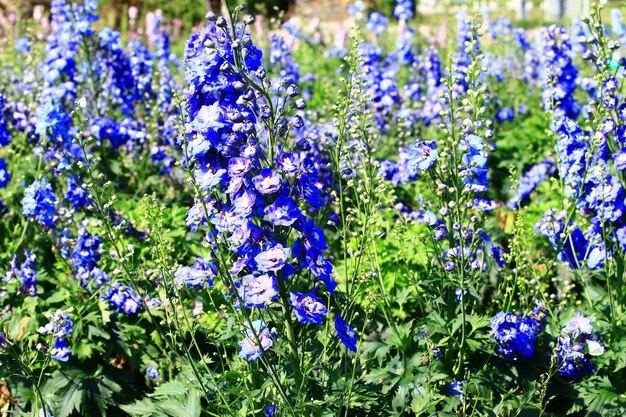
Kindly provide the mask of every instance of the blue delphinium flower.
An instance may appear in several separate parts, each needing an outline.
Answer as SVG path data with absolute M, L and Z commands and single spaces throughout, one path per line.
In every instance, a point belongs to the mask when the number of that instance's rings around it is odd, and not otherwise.
M 503 123 L 507 121 L 510 121 L 514 120 L 515 116 L 515 112 L 509 107 L 505 107 L 501 109 L 500 109 L 496 115 L 496 119 L 499 123 Z
M 67 341 L 64 337 L 55 339 L 53 347 L 50 349 L 51 359 L 61 362 L 65 362 L 69 361 L 72 351 L 67 345 Z
M 267 407 L 265 411 L 265 417 L 273 417 L 275 416 L 278 409 L 279 408 L 275 405 L 271 405 Z
M 289 253 L 289 249 L 284 247 L 279 243 L 276 244 L 266 248 L 266 249 L 255 256 L 254 260 L 259 271 L 264 272 L 276 272 L 282 269 L 286 264 Z
M 81 281 L 81 285 L 85 288 L 93 289 L 92 284 L 99 288 L 110 281 L 106 273 L 100 270 L 98 264 L 101 258 L 100 250 L 100 246 L 102 242 L 102 238 L 96 234 L 89 233 L 84 225 L 77 231 L 79 232 L 75 241 L 75 245 L 70 254 L 70 262 L 76 270 L 76 277 Z
M 565 211 L 558 212 L 553 209 L 549 209 L 542 217 L 542 221 L 535 226 L 537 231 L 547 237 L 552 245 L 553 249 L 558 251 L 557 260 L 568 263 L 571 269 L 578 269 L 585 258 L 587 252 L 588 242 L 584 234 L 574 222 L 570 221 L 569 226 L 564 224 L 567 214 Z M 567 234 L 564 240 L 564 235 L 567 231 Z
M 464 395 L 463 387 L 466 383 L 466 381 L 461 380 L 457 380 L 455 377 L 452 382 L 447 385 L 446 389 L 448 393 L 456 397 L 462 398 Z
M 6 165 L 4 160 L 0 158 L 0 188 L 3 188 L 7 186 L 10 180 L 10 175 L 6 168 Z
M 595 367 L 592 362 L 592 357 L 601 355 L 605 352 L 605 348 L 598 335 L 593 333 L 592 320 L 585 317 L 579 311 L 576 316 L 567 323 L 562 330 L 561 335 L 557 340 L 557 344 L 555 350 L 554 359 L 559 368 L 560 375 L 571 380 L 575 380 L 595 371 Z
M 292 198 L 285 196 L 279 196 L 275 201 L 275 202 L 265 208 L 266 219 L 272 224 L 278 226 L 291 226 L 298 220 L 304 217 L 302 213 L 295 203 Z
M 186 78 L 190 87 L 186 105 L 188 110 L 187 133 L 183 143 L 184 161 L 200 190 L 205 192 L 187 213 L 187 223 L 192 229 L 206 228 L 206 240 L 230 254 L 223 265 L 219 264 L 220 277 L 232 291 L 228 296 L 237 309 L 262 308 L 289 296 L 278 292 L 286 281 L 290 291 L 311 287 L 311 278 L 322 282 L 331 294 L 337 285 L 332 278 L 332 266 L 323 253 L 327 246 L 323 231 L 309 217 L 310 213 L 319 211 L 327 201 L 320 169 L 313 160 L 308 126 L 303 117 L 304 101 L 298 97 L 299 89 L 295 83 L 296 71 L 281 53 L 289 49 L 277 37 L 270 59 L 277 68 L 279 81 L 273 80 L 268 88 L 267 72 L 262 65 L 262 53 L 252 42 L 245 23 L 236 22 L 233 29 L 224 18 L 211 19 L 205 28 L 191 36 L 185 50 Z M 249 328 L 244 340 L 240 342 L 242 359 L 257 360 L 265 350 L 272 346 L 272 337 L 264 324 L 255 330 L 266 336 L 261 347 Z M 317 292 L 323 287 L 313 284 Z
M 160 374 L 158 370 L 159 369 L 157 369 L 153 367 L 150 367 L 146 369 L 146 374 L 149 378 L 154 379 L 158 379 Z
M 17 40 L 15 43 L 14 49 L 18 52 L 23 53 L 21 54 L 26 54 L 30 52 L 31 40 L 29 37 L 24 36 Z
M 345 322 L 341 315 L 337 315 L 335 322 L 335 327 L 338 335 L 342 343 L 351 351 L 356 352 L 357 350 L 357 338 L 355 330 Z
M 184 266 L 178 268 L 174 275 L 174 281 L 180 286 L 187 285 L 189 288 L 202 289 L 206 287 L 213 287 L 214 283 L 213 280 L 217 275 L 217 267 L 215 263 L 205 258 L 197 258 L 194 264 L 190 267 Z
M 89 192 L 83 185 L 82 181 L 80 177 L 70 173 L 69 172 L 67 180 L 67 189 L 64 196 L 67 201 L 71 204 L 74 210 L 78 210 L 91 204 L 92 202 L 89 196 Z
M 548 177 L 554 173 L 556 169 L 553 158 L 548 158 L 540 163 L 536 164 L 527 171 L 521 179 L 517 192 L 517 196 L 509 201 L 508 204 L 509 208 L 514 209 L 518 208 L 528 200 L 531 194 L 536 188 L 540 184 L 545 181 Z
M 273 337 L 265 323 L 261 320 L 256 320 L 252 322 L 252 328 L 246 331 L 244 339 L 239 342 L 238 343 L 241 350 L 239 354 L 239 358 L 246 358 L 251 361 L 254 362 L 260 358 L 263 352 L 269 349 L 274 343 Z
M 322 300 L 318 298 L 313 290 L 308 293 L 302 293 L 292 292 L 290 295 L 290 303 L 293 308 L 293 313 L 299 322 L 306 323 L 321 324 L 323 321 L 323 317 L 328 311 Z
M 406 27 L 398 36 L 396 43 L 396 52 L 399 62 L 403 65 L 412 65 L 415 61 L 415 56 L 413 50 L 413 41 L 415 34 L 414 30 L 410 27 Z
M 400 149 L 399 154 L 399 158 L 397 162 L 385 161 L 381 165 L 381 173 L 394 185 L 405 184 L 418 178 L 419 174 L 427 170 L 432 167 L 439 157 L 435 141 L 419 141 L 405 149 Z
M 52 187 L 47 180 L 44 178 L 40 180 L 36 180 L 26 188 L 24 198 L 22 199 L 23 213 L 26 217 L 50 228 L 54 228 L 54 218 L 56 210 L 56 198 Z
M 402 20 L 406 21 L 410 20 L 413 16 L 414 12 L 414 0 L 397 0 L 396 5 L 394 9 L 394 15 L 398 20 Z
M 278 298 L 279 294 L 277 290 L 277 282 L 273 277 L 267 274 L 256 276 L 251 274 L 243 277 L 240 284 L 239 291 L 239 296 L 246 307 L 265 307 L 269 302 Z
M 366 29 L 380 36 L 385 32 L 389 23 L 389 19 L 380 13 L 378 12 L 372 12 L 369 16 L 368 20 L 366 24 Z
M 35 254 L 31 254 L 28 250 L 24 250 L 25 259 L 23 263 L 19 264 L 17 255 L 14 255 L 10 264 L 10 268 L 4 280 L 9 281 L 15 278 L 21 282 L 17 293 L 25 293 L 30 296 L 37 296 L 37 273 L 35 269 L 37 263 Z
M 567 34 L 567 29 L 561 26 L 553 25 L 544 29 L 541 34 L 542 42 L 541 58 L 545 70 L 543 74 L 544 89 L 542 94 L 545 110 L 554 112 L 557 122 L 564 117 L 571 119 L 576 119 L 580 113 L 580 109 L 574 96 L 578 71 L 572 61 L 570 54 L 572 47 Z
M 6 101 L 5 97 L 0 93 L 0 147 L 7 146 L 11 140 L 11 135 L 8 129 L 8 124 L 4 114 Z
M 498 345 L 496 351 L 505 358 L 511 360 L 516 360 L 522 357 L 531 357 L 534 352 L 534 345 L 537 339 L 537 330 L 535 321 L 531 318 L 523 317 L 514 313 L 499 312 L 491 320 L 492 337 L 497 341 Z
M 465 184 L 469 186 L 470 190 L 479 193 L 487 191 L 488 187 L 488 183 L 487 172 L 488 174 L 487 160 L 489 149 L 489 145 L 484 143 L 482 138 L 474 134 L 470 134 L 461 140 L 461 149 L 466 151 L 462 157 L 463 165 L 461 171 L 461 176 Z
M 54 313 L 46 313 L 46 317 L 50 320 L 47 324 L 39 329 L 38 332 L 42 334 L 47 334 L 54 337 L 54 343 L 50 351 L 52 359 L 61 362 L 66 362 L 69 360 L 72 350 L 67 345 L 67 337 L 72 331 L 73 322 L 70 317 L 69 311 L 58 310 Z
M 293 60 L 290 47 L 283 37 L 277 34 L 273 33 L 270 36 L 269 63 L 277 72 L 277 78 L 271 83 L 278 87 L 281 83 L 286 84 L 297 84 L 300 78 L 299 73 L 299 65 Z
M 102 297 L 109 302 L 110 306 L 115 308 L 115 310 L 118 314 L 121 311 L 127 314 L 135 314 L 141 309 L 143 302 L 137 293 L 130 287 L 123 285 L 118 281 L 113 282 L 107 287 L 105 292 Z

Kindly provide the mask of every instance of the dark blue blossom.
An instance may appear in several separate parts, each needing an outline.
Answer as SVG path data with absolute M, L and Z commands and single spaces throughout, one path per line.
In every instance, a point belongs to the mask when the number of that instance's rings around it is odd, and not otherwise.
M 7 186 L 10 180 L 10 175 L 6 168 L 6 165 L 4 160 L 0 158 L 0 188 L 3 188 Z
M 454 377 L 453 381 L 446 386 L 446 389 L 448 393 L 456 397 L 462 398 L 464 395 L 463 387 L 466 383 L 467 382 L 462 380 L 458 380 Z
M 520 314 L 500 312 L 491 319 L 492 336 L 497 342 L 497 346 L 496 351 L 507 359 L 512 360 L 517 360 L 521 357 L 527 358 L 532 356 L 534 352 L 534 346 L 537 339 L 537 335 L 542 331 L 542 326 L 539 326 L 533 317 L 522 317 Z
M 293 308 L 293 313 L 299 322 L 306 323 L 321 324 L 323 321 L 323 316 L 327 314 L 328 310 L 320 298 L 318 298 L 313 290 L 307 293 L 290 292 L 290 303 Z
M 351 351 L 356 352 L 357 350 L 357 339 L 355 330 L 345 322 L 341 315 L 337 315 L 335 322 L 335 327 L 338 335 L 342 343 Z

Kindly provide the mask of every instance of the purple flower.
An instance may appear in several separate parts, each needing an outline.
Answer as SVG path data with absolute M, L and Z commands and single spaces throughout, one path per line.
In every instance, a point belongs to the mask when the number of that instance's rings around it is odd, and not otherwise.
M 613 153 L 612 157 L 613 157 L 615 169 L 622 171 L 626 170 L 626 148 L 622 148 L 617 152 Z
M 358 351 L 357 350 L 357 342 L 356 333 L 352 327 L 348 325 L 342 317 L 338 315 L 335 321 L 335 327 L 338 335 L 341 341 L 348 349 L 354 352 Z
M 279 196 L 274 203 L 265 208 L 265 214 L 269 222 L 277 226 L 290 226 L 297 220 L 303 216 L 301 212 L 290 197 L 283 196 Z
M 570 335 L 571 337 L 575 339 L 582 335 L 591 335 L 593 331 L 592 324 L 592 320 L 583 316 L 581 312 L 578 312 L 576 316 L 566 323 L 563 329 L 563 333 Z
M 228 175 L 236 177 L 243 176 L 252 168 L 252 163 L 249 159 L 241 157 L 232 158 L 229 162 L 228 169 Z
M 267 272 L 271 271 L 276 272 L 283 268 L 289 254 L 289 248 L 284 248 L 281 244 L 277 243 L 257 255 L 256 255 L 254 259 L 260 272 Z
M 245 306 L 249 308 L 254 307 L 263 307 L 272 300 L 276 299 L 279 295 L 276 287 L 276 283 L 275 279 L 266 274 L 259 276 L 254 276 L 250 274 L 244 277 L 239 288 L 239 295 Z
M 275 192 L 279 190 L 281 186 L 282 182 L 280 175 L 273 170 L 269 168 L 265 168 L 260 171 L 260 174 L 252 178 L 254 186 L 259 193 L 264 194 L 270 194 Z
M 290 302 L 293 308 L 293 313 L 299 322 L 306 323 L 321 324 L 323 321 L 323 316 L 327 314 L 328 310 L 320 298 L 317 298 L 315 293 L 313 290 L 308 293 L 291 292 L 290 297 Z
M 217 274 L 217 266 L 213 263 L 204 258 L 197 258 L 194 264 L 190 267 L 185 266 L 178 268 L 174 275 L 174 280 L 179 287 L 185 285 L 190 288 L 201 289 L 205 288 L 206 286 L 213 287 L 213 278 L 215 278 Z
M 243 340 L 237 343 L 241 350 L 239 354 L 239 358 L 247 358 L 249 361 L 254 362 L 259 359 L 263 352 L 269 349 L 273 344 L 273 339 L 271 334 L 265 323 L 261 320 L 256 320 L 252 322 L 252 329 L 248 329 Z
M 296 174 L 299 170 L 299 162 L 296 156 L 292 153 L 286 152 L 282 152 L 276 159 L 276 163 L 279 169 L 280 169 L 286 174 Z

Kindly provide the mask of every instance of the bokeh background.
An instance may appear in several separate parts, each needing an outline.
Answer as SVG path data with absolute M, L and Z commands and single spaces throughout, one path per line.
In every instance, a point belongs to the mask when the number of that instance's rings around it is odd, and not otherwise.
M 462 9 L 476 12 L 487 9 L 492 14 L 516 20 L 516 26 L 530 28 L 568 20 L 574 17 L 587 15 L 591 0 L 504 0 L 482 1 L 454 0 L 415 0 L 418 20 L 427 25 L 442 22 Z M 202 24 L 207 11 L 220 9 L 220 0 L 105 0 L 100 2 L 101 19 L 99 24 L 119 30 L 124 34 L 128 30 L 140 30 L 150 13 L 159 13 L 170 23 L 174 40 L 185 37 L 198 25 Z M 349 0 L 246 0 L 248 7 L 254 14 L 270 18 L 280 16 L 288 18 L 293 17 L 307 21 L 315 20 L 323 24 L 344 24 L 350 17 L 348 11 Z M 50 5 L 50 0 L 0 0 L 0 30 L 5 36 L 13 33 L 17 22 L 24 21 L 23 17 L 34 17 L 37 21 L 46 15 Z M 384 14 L 392 16 L 395 0 L 365 0 L 368 10 L 377 10 Z M 612 6 L 619 6 L 624 0 L 611 0 L 606 10 L 610 10 Z

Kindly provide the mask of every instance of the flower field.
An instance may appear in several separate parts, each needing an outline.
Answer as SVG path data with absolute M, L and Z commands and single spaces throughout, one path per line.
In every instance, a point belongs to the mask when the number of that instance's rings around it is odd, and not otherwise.
M 167 17 L 151 13 L 145 30 L 118 32 L 102 24 L 96 0 L 53 0 L 43 19 L 18 21 L 13 35 L 0 40 L 0 416 L 267 416 L 512 416 L 626 416 L 626 27 L 618 7 L 593 2 L 588 17 L 526 30 L 505 17 L 467 11 L 447 16 L 438 36 L 426 35 L 442 22 L 423 22 L 410 0 L 399 0 L 388 16 L 358 1 L 348 7 L 353 24 L 332 31 L 301 19 L 280 17 L 261 22 L 240 5 L 225 2 L 222 15 L 213 13 L 185 40 L 171 39 Z

